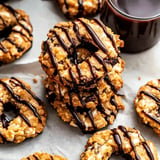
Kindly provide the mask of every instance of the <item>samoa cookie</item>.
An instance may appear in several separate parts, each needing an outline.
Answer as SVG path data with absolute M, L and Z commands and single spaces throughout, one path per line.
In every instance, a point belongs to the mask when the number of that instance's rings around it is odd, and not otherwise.
M 45 126 L 47 113 L 43 103 L 30 89 L 31 89 L 29 85 L 21 80 L 20 80 L 13 77 L 11 78 L 6 78 L 0 79 L 0 143 L 12 142 L 15 143 L 20 143 L 26 139 L 28 138 L 32 138 L 36 136 L 42 132 Z M 12 115 L 14 112 L 14 114 L 11 119 L 7 112 L 11 112 L 12 110 Z
M 119 74 L 120 75 L 124 68 L 124 62 L 119 56 L 120 52 L 118 48 L 123 46 L 123 41 L 120 40 L 118 35 L 113 34 L 113 33 L 109 28 L 104 26 L 101 21 L 96 19 L 89 20 L 82 18 L 80 18 L 71 22 L 61 22 L 54 26 L 54 28 L 49 31 L 48 35 L 48 39 L 42 43 L 42 52 L 39 58 L 40 64 L 41 62 L 42 67 L 49 77 L 53 78 L 55 82 L 72 87 L 76 85 L 81 87 L 89 86 L 91 85 L 111 72 L 115 72 L 116 74 L 112 74 L 113 76 Z
M 135 129 L 123 126 L 117 126 L 119 127 L 109 130 L 100 131 L 96 133 L 90 138 L 89 139 L 86 145 L 85 150 L 81 155 L 81 160 L 107 160 L 111 158 L 112 154 L 118 154 L 120 155 L 127 160 L 158 160 L 158 154 L 154 144 L 150 141 L 146 140 L 145 139 L 137 129 Z
M 34 154 L 30 155 L 27 157 L 20 159 L 23 160 L 67 160 L 67 159 L 60 156 L 46 153 L 42 152 L 35 152 Z
M 144 124 L 148 125 L 149 126 L 160 136 L 160 79 L 155 79 L 157 80 L 152 80 L 146 83 L 144 86 L 140 87 L 140 88 L 135 99 L 134 104 L 135 102 L 135 107 L 137 112 Z
M 32 45 L 33 36 L 32 35 L 32 26 L 30 22 L 29 17 L 24 11 L 16 9 L 14 9 L 10 6 L 6 4 L 2 3 L 4 4 L 0 4 L 0 36 L 1 40 L 0 41 L 0 65 L 1 65 L 13 62 L 14 60 L 18 59 L 28 50 L 29 50 Z
M 115 91 L 113 85 L 108 85 L 108 81 L 106 79 L 102 79 L 98 81 L 96 87 L 92 88 L 88 90 L 81 90 L 77 88 L 71 89 L 70 87 L 66 87 L 54 82 L 52 79 L 47 78 L 45 82 L 45 86 L 46 90 L 47 98 L 50 104 L 55 108 L 57 112 L 59 117 L 65 122 L 69 123 L 71 126 L 78 127 L 82 130 L 83 133 L 93 132 L 106 126 L 113 123 L 117 115 L 119 110 L 123 110 L 124 106 L 121 100 L 121 98 Z
M 79 17 L 90 16 L 88 15 L 92 16 L 99 12 L 101 8 L 102 2 L 102 0 L 58 0 L 58 2 L 59 6 L 64 14 L 67 18 L 77 18 Z

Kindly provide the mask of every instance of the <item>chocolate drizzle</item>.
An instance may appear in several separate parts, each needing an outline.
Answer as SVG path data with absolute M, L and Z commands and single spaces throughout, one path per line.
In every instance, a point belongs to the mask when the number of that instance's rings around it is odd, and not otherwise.
M 52 51 L 48 43 L 50 43 L 48 41 L 44 41 L 43 43 L 44 49 L 47 53 L 48 52 L 49 55 L 52 63 L 55 68 L 55 70 L 54 74 L 58 74 L 59 78 L 61 83 L 63 84 L 63 83 L 62 79 L 58 70 L 58 67 L 55 56 L 54 57 L 54 53 L 52 53 Z
M 86 23 L 80 19 L 78 19 L 84 26 L 89 33 L 93 39 L 94 41 L 97 45 L 104 53 L 108 53 L 108 52 L 102 41 L 100 40 L 98 36 L 95 32 L 91 27 L 92 26 L 90 26 Z
M 21 88 L 26 90 L 39 104 L 40 105 L 42 105 L 42 101 L 35 95 L 31 92 L 32 91 L 28 89 L 21 81 L 14 77 L 11 77 L 10 82 L 15 84 L 16 86 L 20 86 Z M 16 84 L 15 82 L 16 80 Z
M 143 142 L 143 145 L 146 151 L 148 156 L 150 159 L 150 160 L 154 160 L 154 158 L 153 154 L 151 150 L 146 142 Z
M 17 45 L 12 39 L 8 38 L 4 39 L 9 42 L 16 47 L 18 52 L 22 52 L 24 49 Z
M 33 156 L 36 160 L 40 160 L 39 159 L 34 153 Z
M 22 23 L 21 22 L 21 21 L 25 21 L 26 23 L 26 19 L 23 18 L 19 19 L 18 14 L 12 7 L 3 3 L 4 4 L 0 4 L 2 5 L 14 16 L 17 22 L 18 23 L 13 26 L 7 26 L 6 22 L 4 18 L 0 16 L 1 21 L 2 19 L 3 24 L 5 27 L 5 28 L 2 32 L 2 38 L 4 33 L 4 36 L 6 32 L 7 34 L 7 36 L 1 41 L 7 41 L 16 47 L 18 52 L 23 52 L 25 49 L 19 46 L 18 45 L 15 41 L 16 40 L 12 40 L 9 38 L 9 34 L 12 32 L 18 33 L 22 36 L 26 38 L 27 38 L 28 41 L 31 42 L 33 41 L 29 38 L 31 37 L 32 37 L 32 36 L 31 32 L 27 26 Z M 28 33 L 29 37 L 25 34 L 21 31 L 23 31 L 22 29 L 20 30 L 13 29 L 13 28 L 15 25 L 19 25 Z M 5 49 L 5 46 L 0 43 L 0 50 L 1 50 L 5 53 L 9 52 L 8 51 L 6 47 Z
M 143 94 L 149 97 L 155 101 L 158 106 L 157 112 L 159 112 L 160 104 L 160 99 L 152 94 L 148 92 L 142 91 L 141 90 L 140 94 Z M 145 111 L 142 111 L 143 113 L 157 123 L 160 124 L 160 118 L 159 120 L 156 116 L 152 115 L 149 113 Z
M 94 20 L 103 30 L 107 37 L 111 40 L 112 44 L 118 54 L 120 51 L 117 49 L 116 44 L 116 43 L 112 35 L 109 33 L 108 32 L 105 25 L 98 19 L 94 19 Z
M 74 81 L 74 87 L 73 91 L 69 89 L 68 91 L 70 100 L 70 104 L 72 107 L 70 108 L 73 108 L 72 98 L 71 93 L 74 92 L 77 94 L 80 101 L 83 107 L 83 110 L 85 110 L 91 122 L 94 129 L 95 130 L 97 129 L 96 124 L 95 126 L 94 119 L 92 113 L 92 111 L 86 108 L 86 103 L 82 98 L 80 95 L 80 93 L 78 89 L 76 84 L 76 80 L 71 70 L 71 69 L 69 70 L 73 83 Z M 82 129 L 82 125 L 86 126 L 84 125 L 86 124 L 82 124 L 82 121 L 78 121 L 81 119 L 79 118 L 77 119 L 78 116 L 74 110 L 74 114 L 73 114 L 73 110 L 71 111 L 72 115 L 74 115 L 76 114 L 77 115 L 76 118 L 77 123 L 84 133 L 85 130 L 84 129 L 86 128 Z M 75 116 L 74 117 L 75 119 Z
M 112 83 L 108 75 L 107 64 L 108 63 L 112 65 L 113 67 L 117 62 L 118 64 L 118 59 L 114 58 L 108 58 L 104 59 L 97 53 L 98 49 L 102 50 L 108 57 L 108 50 L 107 49 L 96 33 L 92 28 L 92 27 L 82 20 L 78 18 L 78 20 L 72 22 L 73 26 L 73 30 L 75 34 L 77 39 L 77 40 L 81 43 L 77 45 L 75 41 L 70 35 L 69 30 L 71 28 L 68 28 L 64 26 L 55 26 L 56 29 L 58 29 L 62 30 L 70 43 L 69 47 L 67 44 L 60 34 L 54 30 L 49 31 L 52 32 L 60 45 L 67 53 L 71 61 L 75 66 L 78 74 L 79 80 L 79 84 L 76 75 L 71 68 L 67 69 L 70 76 L 71 81 L 74 85 L 71 87 L 67 86 L 68 88 L 69 100 L 69 104 L 66 105 L 68 109 L 71 113 L 80 129 L 84 132 L 85 132 L 86 128 L 85 124 L 80 118 L 77 113 L 78 111 L 74 108 L 72 100 L 72 93 L 78 94 L 77 95 L 82 105 L 82 107 L 80 107 L 82 112 L 86 112 L 87 115 L 91 122 L 94 129 L 95 130 L 97 129 L 96 125 L 94 121 L 94 117 L 92 113 L 92 110 L 87 108 L 86 105 L 87 101 L 85 101 L 81 95 L 78 87 L 82 84 L 88 87 L 91 83 L 87 81 L 83 83 L 82 79 L 82 72 L 79 63 L 77 55 L 77 50 L 76 52 L 77 47 L 81 47 L 87 49 L 90 53 L 90 54 L 94 56 L 99 63 L 102 64 L 104 69 L 106 73 L 104 79 L 111 88 L 116 95 L 117 91 L 115 87 Z M 49 43 L 50 43 L 48 39 L 47 41 L 43 42 L 44 51 L 48 53 L 50 57 L 52 63 L 55 69 L 55 71 L 54 75 L 58 74 L 60 80 L 63 84 L 60 74 L 58 70 L 58 63 L 51 48 Z M 110 115 L 106 113 L 105 108 L 103 108 L 99 94 L 98 87 L 98 85 L 91 90 L 98 101 L 97 109 L 103 114 L 105 115 L 107 123 L 108 122 L 109 123 L 108 119 Z M 81 36 L 79 28 L 81 28 L 80 27 L 77 22 L 81 22 L 80 23 L 87 31 L 91 37 L 95 44 L 91 44 L 93 43 L 88 41 L 83 37 Z M 97 77 L 95 71 L 95 69 L 90 60 L 90 59 L 86 58 L 85 62 L 88 64 L 92 78 L 92 82 L 96 84 Z M 104 32 L 109 38 L 112 42 L 114 44 L 114 40 L 110 34 L 106 31 L 104 26 L 98 21 L 94 20 L 99 24 L 99 26 L 103 28 Z M 118 111 L 118 106 L 116 102 L 114 95 L 110 100 L 110 103 L 115 106 Z M 65 0 L 66 9 L 68 4 L 67 0 Z M 78 2 L 82 4 L 83 5 L 82 1 Z
M 118 129 L 112 129 L 113 135 L 115 141 L 118 146 L 120 154 L 124 155 L 122 154 L 124 154 L 122 146 L 122 141 L 120 136 L 117 130 Z
M 140 156 L 138 155 L 135 149 L 134 145 L 128 132 L 126 128 L 122 126 L 119 126 L 118 129 L 120 129 L 129 140 L 130 142 L 130 144 L 135 154 L 135 156 L 136 160 L 141 160 Z
M 8 128 L 9 124 L 9 120 L 7 116 L 5 114 L 1 114 L 0 119 L 2 123 L 3 127 L 4 128 Z
M 42 122 L 41 118 L 36 109 L 32 104 L 20 98 L 20 96 L 16 95 L 10 86 L 6 83 L 1 80 L 0 79 L 0 84 L 4 86 L 12 96 L 14 99 L 20 103 L 25 105 L 31 109 L 34 114 L 39 120 L 41 122 L 42 124 Z
M 1 50 L 5 53 L 9 52 L 8 51 L 0 41 L 0 50 Z
M 142 111 L 143 113 L 154 121 L 159 124 L 160 124 L 160 119 L 159 119 L 156 117 L 152 115 L 145 111 Z

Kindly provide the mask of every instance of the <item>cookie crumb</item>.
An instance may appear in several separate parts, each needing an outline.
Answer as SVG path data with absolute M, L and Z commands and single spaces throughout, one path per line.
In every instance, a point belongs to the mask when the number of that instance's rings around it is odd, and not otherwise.
M 34 78 L 33 81 L 35 83 L 39 82 L 38 81 L 37 78 Z
M 44 74 L 41 74 L 41 78 L 44 78 L 45 77 Z

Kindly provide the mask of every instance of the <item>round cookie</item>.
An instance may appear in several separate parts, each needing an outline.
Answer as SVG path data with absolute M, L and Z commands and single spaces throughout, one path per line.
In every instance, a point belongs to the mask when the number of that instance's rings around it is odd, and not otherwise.
M 45 82 L 45 86 L 47 94 L 47 98 L 50 104 L 55 108 L 58 113 L 58 116 L 64 121 L 75 127 L 79 127 L 84 133 L 94 131 L 102 128 L 108 125 L 113 123 L 119 110 L 120 110 L 124 109 L 124 105 L 122 104 L 120 96 L 117 95 L 114 91 L 114 86 L 111 81 L 108 85 L 108 79 L 102 79 L 97 82 L 96 87 L 88 89 L 89 90 L 81 90 L 77 88 L 72 89 L 69 87 L 67 87 L 60 85 L 52 80 L 48 78 L 47 78 Z
M 36 152 L 33 154 L 28 156 L 28 157 L 20 159 L 23 160 L 67 160 L 67 159 L 57 155 L 53 155 L 46 153 Z
M 69 18 L 75 18 L 87 16 L 91 15 L 92 16 L 99 12 L 101 8 L 102 2 L 102 0 L 58 0 L 59 5 L 62 11 L 68 19 Z
M 136 110 L 141 119 L 142 119 L 143 123 L 149 125 L 160 137 L 160 80 L 158 79 L 156 80 L 152 80 L 148 82 L 143 86 L 139 89 L 137 96 L 134 101 Z
M 30 89 L 30 86 L 26 83 L 13 77 L 11 78 L 6 78 L 0 79 L 0 143 L 4 143 L 8 142 L 19 143 L 23 141 L 28 138 L 32 138 L 36 136 L 42 132 L 45 126 L 47 113 L 43 103 Z M 13 113 L 11 118 L 9 113 Z
M 1 65 L 13 62 L 14 60 L 18 59 L 28 50 L 29 50 L 32 45 L 32 38 L 33 40 L 32 33 L 32 26 L 30 22 L 29 17 L 24 11 L 20 10 L 16 9 L 18 10 L 13 9 L 11 6 L 4 4 L 0 4 L 0 39 L 1 37 L 0 44 L 0 65 Z
M 119 154 L 123 157 L 128 160 L 158 160 L 158 154 L 156 149 L 154 145 L 151 141 L 145 140 L 138 130 L 127 127 L 122 126 L 118 126 L 120 127 L 110 130 L 100 131 L 96 133 L 90 138 L 89 139 L 86 145 L 85 150 L 81 155 L 81 160 L 109 160 L 113 153 L 114 154 Z
M 115 72 L 120 75 L 124 68 L 124 61 L 119 58 L 119 52 L 118 47 L 123 47 L 123 41 L 120 40 L 118 35 L 113 34 L 111 30 L 103 25 L 98 19 L 89 20 L 82 18 L 80 18 L 72 22 L 61 22 L 54 26 L 54 28 L 49 31 L 48 35 L 48 39 L 42 43 L 42 52 L 39 58 L 41 64 L 43 69 L 48 75 L 48 76 L 53 78 L 55 82 L 72 87 L 76 85 L 77 86 L 87 87 L 93 84 L 100 79 L 111 72 L 115 75 L 113 72 Z

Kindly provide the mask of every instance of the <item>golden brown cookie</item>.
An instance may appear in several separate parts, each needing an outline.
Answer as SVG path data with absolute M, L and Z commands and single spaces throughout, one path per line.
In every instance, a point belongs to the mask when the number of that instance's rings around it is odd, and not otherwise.
M 39 152 L 35 152 L 34 154 L 28 156 L 28 157 L 20 159 L 23 160 L 68 160 L 65 158 L 61 157 L 57 155 L 53 155 L 46 153 Z
M 66 17 L 71 18 L 77 18 L 79 17 L 90 16 L 88 15 L 92 16 L 99 12 L 101 8 L 102 2 L 102 0 L 58 0 L 59 5 L 62 11 L 65 15 Z
M 0 143 L 10 142 L 19 143 L 23 141 L 28 138 L 31 138 L 36 136 L 42 132 L 45 126 L 47 113 L 43 103 L 30 89 L 30 87 L 27 83 L 23 82 L 22 81 L 12 77 L 13 78 L 8 78 L 0 79 Z M 11 118 L 9 114 L 12 110 L 12 116 Z
M 18 59 L 31 47 L 32 43 L 32 38 L 33 40 L 32 33 L 32 26 L 30 22 L 29 17 L 24 11 L 20 10 L 16 9 L 18 10 L 13 9 L 11 6 L 4 4 L 0 4 L 0 39 L 1 37 L 0 44 L 0 65 L 1 65 L 13 62 L 14 60 Z
M 97 130 L 102 128 L 108 125 L 113 123 L 119 110 L 120 110 L 124 109 L 124 105 L 122 104 L 120 96 L 119 96 L 113 91 L 115 91 L 112 82 L 109 86 L 108 81 L 108 79 L 106 78 L 99 80 L 94 88 L 83 90 L 76 88 L 72 89 L 69 87 L 63 86 L 56 83 L 51 79 L 47 78 L 45 82 L 45 86 L 47 94 L 47 98 L 50 104 L 55 108 L 58 113 L 58 116 L 62 118 L 62 120 L 70 124 L 71 126 L 78 127 L 84 132 L 89 132 Z
M 100 20 L 95 19 L 91 20 L 84 19 L 83 17 L 72 22 L 61 22 L 54 26 L 54 28 L 49 31 L 48 35 L 48 39 L 42 43 L 42 52 L 39 58 L 41 65 L 44 70 L 55 82 L 72 87 L 77 86 L 87 87 L 93 84 L 100 79 L 107 75 L 113 76 L 118 74 L 120 75 L 124 68 L 124 62 L 119 56 L 119 52 L 118 47 L 123 47 L 123 41 L 120 40 L 118 35 L 113 34 L 111 30 L 103 25 Z
M 148 125 L 160 136 L 160 80 L 158 79 L 156 80 L 152 80 L 150 81 L 139 89 L 137 96 L 134 101 L 136 110 L 138 114 L 144 123 Z
M 122 126 L 118 126 L 120 127 L 110 130 L 100 131 L 96 133 L 90 138 L 89 139 L 86 145 L 85 150 L 81 155 L 81 160 L 109 160 L 113 153 L 114 154 L 119 154 L 123 157 L 128 160 L 158 160 L 158 154 L 156 149 L 154 145 L 151 141 L 145 140 L 138 130 L 127 127 Z

